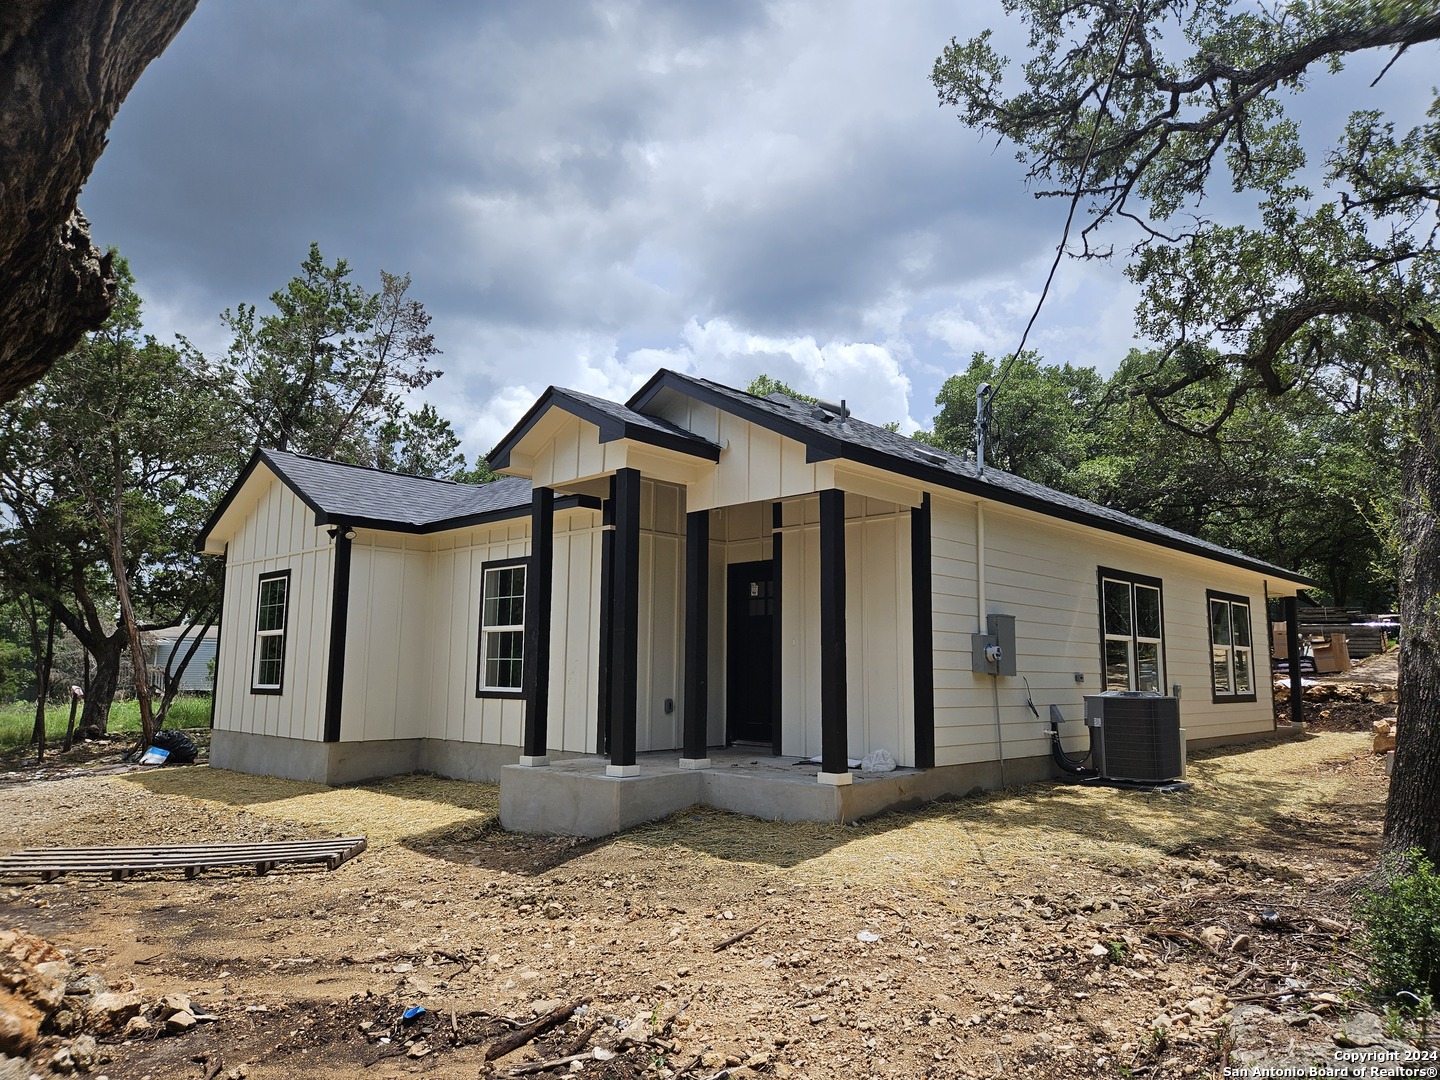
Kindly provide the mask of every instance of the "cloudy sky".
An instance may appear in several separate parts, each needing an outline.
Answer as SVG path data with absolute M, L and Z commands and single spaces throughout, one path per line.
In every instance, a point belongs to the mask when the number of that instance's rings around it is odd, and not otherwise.
M 177 331 L 213 353 L 227 344 L 217 314 L 239 302 L 260 303 L 295 273 L 311 241 L 353 265 L 359 282 L 378 289 L 380 269 L 412 275 L 412 292 L 431 312 L 446 375 L 426 392 L 465 438 L 467 453 L 486 452 L 549 383 L 623 400 L 662 365 L 742 386 L 762 371 L 823 397 L 847 398 L 862 418 L 928 427 L 939 385 L 979 348 L 999 355 L 1014 349 L 1058 242 L 1065 207 L 1027 194 L 1012 150 L 982 141 L 937 104 L 928 72 L 944 44 L 993 24 L 1004 52 L 1024 54 L 1017 27 L 1004 21 L 999 2 L 832 0 L 528 0 L 488 4 L 443 0 L 204 0 L 167 52 L 146 71 L 111 128 L 111 142 L 80 199 L 98 241 L 129 257 L 147 306 L 146 329 L 165 339 Z M 1066 262 L 1030 343 L 1051 359 L 1111 368 L 1131 345 L 1133 295 L 1117 269 Z M 1374 94 L 1424 97 L 1432 55 L 1396 69 Z M 1320 89 L 1312 108 L 1350 104 L 1374 72 Z

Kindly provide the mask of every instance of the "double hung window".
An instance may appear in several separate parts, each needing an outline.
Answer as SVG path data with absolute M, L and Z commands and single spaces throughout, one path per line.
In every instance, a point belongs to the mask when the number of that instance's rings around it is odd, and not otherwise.
M 485 564 L 483 568 L 477 689 L 477 697 L 521 692 L 523 683 L 525 590 L 528 559 Z
M 1250 603 L 1248 598 L 1210 591 L 1207 595 L 1210 631 L 1213 697 L 1215 701 L 1255 701 L 1256 693 L 1250 620 Z
M 1141 691 L 1164 692 L 1165 683 L 1162 590 L 1160 580 L 1102 568 L 1099 573 L 1104 687 L 1105 691 Z
M 290 570 L 264 574 L 259 578 L 253 667 L 251 693 L 279 695 L 282 691 L 285 659 Z

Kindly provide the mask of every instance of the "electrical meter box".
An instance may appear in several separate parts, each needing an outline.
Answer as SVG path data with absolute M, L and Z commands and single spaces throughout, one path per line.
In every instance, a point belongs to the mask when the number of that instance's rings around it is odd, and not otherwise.
M 987 617 L 987 633 L 972 635 L 972 672 L 980 674 L 1015 676 L 1017 671 L 1015 616 L 990 613 Z

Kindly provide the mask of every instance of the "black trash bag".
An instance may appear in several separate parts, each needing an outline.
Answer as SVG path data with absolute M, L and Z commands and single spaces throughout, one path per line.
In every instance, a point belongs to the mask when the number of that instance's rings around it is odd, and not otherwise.
M 187 734 L 181 730 L 165 729 L 155 733 L 151 746 L 169 751 L 165 764 L 190 764 L 196 760 L 197 748 L 195 744 Z

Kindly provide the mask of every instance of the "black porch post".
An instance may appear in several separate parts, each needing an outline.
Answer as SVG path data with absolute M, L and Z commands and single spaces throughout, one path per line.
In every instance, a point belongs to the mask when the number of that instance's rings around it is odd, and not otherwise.
M 605 754 L 609 752 L 611 732 L 611 628 L 613 604 L 615 477 L 611 475 L 609 489 L 602 509 L 601 569 L 597 696 L 597 753 Z
M 345 677 L 345 660 L 348 626 L 348 614 L 351 573 L 353 531 L 347 524 L 339 523 L 330 530 L 334 540 L 334 572 L 327 666 L 327 680 L 323 718 L 324 722 L 323 741 L 329 743 L 340 740 Z
M 934 768 L 935 761 L 933 643 L 931 559 L 931 503 L 929 493 L 924 493 L 920 507 L 912 507 L 910 514 L 912 581 L 912 629 L 915 765 L 920 768 Z
M 1301 657 L 1302 647 L 1299 629 L 1298 610 L 1298 597 L 1292 595 L 1284 598 L 1287 650 L 1290 680 L 1289 714 L 1292 724 L 1304 725 L 1302 674 L 1301 669 Z
M 522 683 L 524 710 L 523 753 L 520 764 L 543 765 L 547 763 L 548 727 L 548 704 L 553 563 L 553 520 L 554 494 L 552 489 L 537 486 L 532 493 L 531 531 L 531 555 L 526 574 L 526 592 L 524 610 L 524 641 Z
M 701 768 L 708 766 L 707 750 L 708 734 L 709 526 L 710 510 L 701 510 L 687 513 L 685 580 L 685 639 L 684 726 L 682 767 Z
M 638 613 L 641 480 L 639 470 L 627 468 L 616 471 L 614 484 L 615 532 L 613 555 L 611 629 L 609 647 L 612 661 L 609 681 L 611 694 L 609 764 L 607 774 L 613 776 L 639 775 L 636 760 L 636 742 L 638 695 Z
M 846 659 L 846 572 L 844 491 L 829 488 L 819 493 L 820 558 L 819 563 L 821 662 L 821 738 L 822 762 L 819 778 L 822 783 L 843 784 L 852 782 L 848 767 L 847 742 L 848 729 Z

